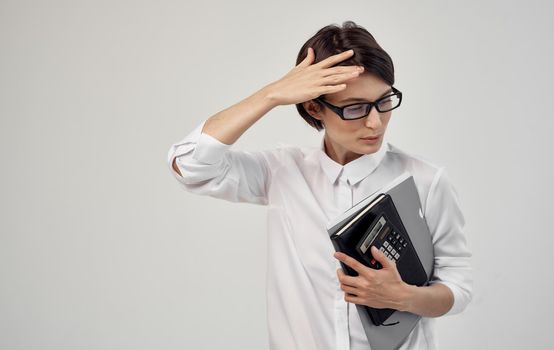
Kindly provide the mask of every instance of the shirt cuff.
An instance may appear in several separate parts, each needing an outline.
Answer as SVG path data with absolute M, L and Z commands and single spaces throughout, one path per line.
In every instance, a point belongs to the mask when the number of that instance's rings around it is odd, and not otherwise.
M 451 291 L 453 295 L 453 304 L 448 312 L 443 315 L 443 316 L 447 316 L 459 313 L 464 309 L 461 299 L 462 298 L 461 294 L 458 290 L 458 288 L 447 282 L 438 282 L 447 286 Z
M 465 310 L 466 307 L 469 302 L 460 290 L 458 286 L 450 282 L 442 281 L 437 281 L 433 283 L 439 283 L 444 285 L 448 287 L 451 291 L 453 295 L 453 304 L 449 311 L 441 316 L 447 316 L 454 315 L 460 313 Z
M 198 136 L 196 143 L 197 143 L 192 155 L 193 159 L 205 164 L 216 164 L 220 162 L 224 156 L 226 152 L 232 145 L 224 143 L 215 138 L 208 134 L 202 133 Z
M 183 139 L 179 142 L 172 145 L 168 152 L 168 162 L 171 168 L 172 159 L 190 153 L 188 152 L 193 152 L 191 155 L 193 159 L 201 163 L 210 165 L 220 162 L 226 152 L 232 145 L 225 144 L 210 135 L 203 133 L 202 130 L 207 120 L 204 120 L 191 132 Z

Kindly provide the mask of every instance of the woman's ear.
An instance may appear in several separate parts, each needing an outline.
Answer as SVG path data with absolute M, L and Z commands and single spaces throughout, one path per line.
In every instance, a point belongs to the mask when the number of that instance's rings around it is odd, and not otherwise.
M 321 106 L 313 100 L 310 100 L 302 103 L 303 106 L 307 113 L 312 117 L 318 120 L 321 120 L 322 118 L 320 114 L 322 110 Z

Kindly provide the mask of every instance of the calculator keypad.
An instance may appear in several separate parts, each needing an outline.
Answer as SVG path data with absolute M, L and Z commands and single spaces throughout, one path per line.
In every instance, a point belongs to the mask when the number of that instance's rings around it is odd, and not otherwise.
M 383 244 L 379 249 L 388 258 L 396 263 L 401 256 L 403 250 L 407 248 L 407 243 L 401 235 L 394 231 L 393 231 L 387 235 Z

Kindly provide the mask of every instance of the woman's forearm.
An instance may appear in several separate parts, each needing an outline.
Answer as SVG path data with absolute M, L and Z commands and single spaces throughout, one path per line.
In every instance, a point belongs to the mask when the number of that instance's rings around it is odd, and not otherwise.
M 277 105 L 269 98 L 266 86 L 243 100 L 225 109 L 210 117 L 206 122 L 202 130 L 202 132 L 211 136 L 217 139 L 221 142 L 229 145 L 235 143 L 238 138 L 250 127 L 268 112 Z
M 448 312 L 452 306 L 454 301 L 454 297 L 450 289 L 445 285 L 440 283 L 436 283 L 429 286 L 424 286 L 420 287 L 412 285 L 408 285 L 406 301 L 406 308 L 401 311 L 406 311 L 426 317 L 436 317 L 441 316 Z

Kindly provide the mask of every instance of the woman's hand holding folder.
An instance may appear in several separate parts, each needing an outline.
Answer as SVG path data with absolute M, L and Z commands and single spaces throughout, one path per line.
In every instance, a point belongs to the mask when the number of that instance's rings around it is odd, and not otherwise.
M 345 291 L 345 301 L 375 308 L 389 308 L 401 311 L 406 311 L 409 301 L 409 285 L 403 281 L 398 271 L 394 262 L 388 258 L 373 245 L 371 254 L 383 267 L 379 270 L 370 268 L 353 258 L 341 252 L 336 252 L 333 256 L 356 271 L 359 276 L 350 276 L 344 273 L 340 267 L 337 271 L 338 278 L 341 284 L 341 289 Z

